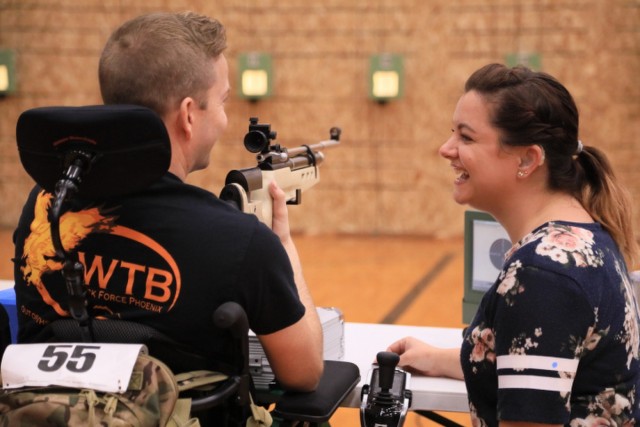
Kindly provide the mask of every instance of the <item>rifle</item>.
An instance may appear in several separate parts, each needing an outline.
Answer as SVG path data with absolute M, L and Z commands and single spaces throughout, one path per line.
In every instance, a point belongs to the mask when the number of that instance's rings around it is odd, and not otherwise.
M 339 144 L 341 129 L 336 127 L 330 128 L 330 139 L 311 145 L 303 145 L 294 148 L 288 149 L 278 144 L 271 144 L 271 141 L 276 139 L 277 133 L 271 130 L 271 124 L 260 124 L 257 117 L 251 117 L 250 121 L 249 130 L 244 139 L 244 146 L 249 152 L 256 153 L 257 166 L 251 168 L 232 170 L 227 174 L 224 186 L 220 194 L 220 199 L 228 202 L 238 207 L 243 212 L 255 214 L 259 220 L 271 228 L 272 222 L 272 200 L 268 188 L 271 182 L 275 180 L 280 188 L 285 192 L 287 204 L 297 205 L 301 203 L 302 192 L 317 184 L 320 178 L 318 165 L 324 160 L 324 155 L 320 150 Z

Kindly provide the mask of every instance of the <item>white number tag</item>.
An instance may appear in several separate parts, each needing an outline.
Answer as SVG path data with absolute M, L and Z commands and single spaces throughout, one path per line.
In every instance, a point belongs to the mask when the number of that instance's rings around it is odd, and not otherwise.
M 37 387 L 53 385 L 77 388 L 88 388 L 105 392 L 122 392 L 126 390 L 137 358 L 141 351 L 146 353 L 146 347 L 141 344 L 70 343 L 45 343 L 43 344 L 17 344 L 9 345 L 3 354 L 1 369 L 3 388 L 8 389 L 30 386 Z

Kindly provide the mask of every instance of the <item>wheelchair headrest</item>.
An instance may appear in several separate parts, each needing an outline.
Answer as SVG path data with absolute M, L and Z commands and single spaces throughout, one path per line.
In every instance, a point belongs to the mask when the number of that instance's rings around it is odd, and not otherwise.
M 84 175 L 78 188 L 78 194 L 88 199 L 101 199 L 125 194 L 141 190 L 160 178 L 169 168 L 171 152 L 169 137 L 163 122 L 155 112 L 145 107 L 132 105 L 97 105 L 77 107 L 46 107 L 31 109 L 22 113 L 17 122 L 16 135 L 20 158 L 26 172 L 44 189 L 53 193 L 57 182 L 61 179 L 72 157 L 78 153 L 91 159 L 88 170 Z

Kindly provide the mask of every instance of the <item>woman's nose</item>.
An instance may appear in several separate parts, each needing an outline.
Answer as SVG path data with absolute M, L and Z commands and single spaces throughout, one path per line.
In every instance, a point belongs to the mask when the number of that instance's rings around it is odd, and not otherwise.
M 453 135 L 441 145 L 438 151 L 440 156 L 444 157 L 445 158 L 450 158 L 455 157 L 457 149 L 454 142 L 453 141 Z

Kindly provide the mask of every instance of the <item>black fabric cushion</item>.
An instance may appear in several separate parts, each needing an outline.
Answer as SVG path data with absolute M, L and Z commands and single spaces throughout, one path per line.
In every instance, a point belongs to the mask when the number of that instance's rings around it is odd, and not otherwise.
M 316 391 L 307 393 L 295 392 L 285 392 L 277 401 L 273 416 L 284 420 L 294 420 L 315 423 L 320 423 L 328 421 L 340 404 L 359 382 L 360 374 L 358 366 L 350 362 L 325 360 L 324 365 L 324 372 Z
M 53 194 L 57 182 L 63 177 L 63 173 L 81 152 L 91 158 L 89 168 L 91 173 L 86 173 L 82 178 L 77 192 L 82 196 L 98 199 L 106 198 L 140 190 L 158 180 L 169 168 L 171 152 L 168 134 L 161 118 L 154 112 L 146 107 L 131 105 L 98 105 L 77 107 L 44 107 L 27 110 L 20 115 L 16 129 L 16 138 L 21 161 L 28 174 L 43 188 Z

